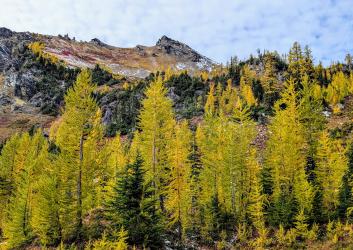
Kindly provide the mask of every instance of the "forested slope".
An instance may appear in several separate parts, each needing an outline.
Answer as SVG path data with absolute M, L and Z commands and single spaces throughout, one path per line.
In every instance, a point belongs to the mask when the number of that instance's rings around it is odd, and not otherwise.
M 45 53 L 40 43 L 31 42 L 22 52 L 35 66 L 46 72 L 43 76 L 59 79 L 65 87 L 50 89 L 50 81 L 45 81 L 45 91 L 58 94 L 58 102 L 50 108 L 53 121 L 48 127 L 34 126 L 27 132 L 17 133 L 7 139 L 2 147 L 0 158 L 0 218 L 1 246 L 5 248 L 50 248 L 125 249 L 129 247 L 159 249 L 167 248 L 216 249 L 244 248 L 248 249 L 309 247 L 322 249 L 351 247 L 353 231 L 351 211 L 353 206 L 352 187 L 353 163 L 351 97 L 353 90 L 352 58 L 348 55 L 345 63 L 334 63 L 327 67 L 314 63 L 310 49 L 295 43 L 286 57 L 274 52 L 265 51 L 244 61 L 232 59 L 228 65 L 215 67 L 210 72 L 202 71 L 190 75 L 185 71 L 159 70 L 142 79 L 129 79 L 98 66 L 91 69 L 70 69 L 61 61 Z

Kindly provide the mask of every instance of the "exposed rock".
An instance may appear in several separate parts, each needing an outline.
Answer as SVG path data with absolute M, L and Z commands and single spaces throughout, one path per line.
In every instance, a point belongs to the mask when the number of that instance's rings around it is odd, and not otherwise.
M 0 106 L 4 106 L 13 104 L 14 101 L 13 98 L 9 97 L 9 96 L 4 94 L 0 94 Z
M 102 119 L 102 123 L 105 125 L 109 125 L 111 123 L 113 114 L 112 109 L 113 108 L 109 106 L 111 105 L 107 106 L 106 107 L 104 111 L 104 115 Z
M 156 46 L 161 48 L 166 54 L 171 54 L 176 56 L 185 57 L 189 59 L 194 62 L 199 62 L 202 57 L 201 55 L 187 45 L 178 41 L 176 41 L 166 36 L 163 36 L 157 41 Z
M 11 30 L 4 27 L 0 27 L 0 37 L 3 38 L 8 38 L 12 36 L 13 34 L 13 32 Z
M 108 48 L 111 47 L 111 46 L 103 42 L 97 38 L 92 38 L 94 39 L 91 39 L 90 43 L 97 45 L 97 46 L 106 47 Z

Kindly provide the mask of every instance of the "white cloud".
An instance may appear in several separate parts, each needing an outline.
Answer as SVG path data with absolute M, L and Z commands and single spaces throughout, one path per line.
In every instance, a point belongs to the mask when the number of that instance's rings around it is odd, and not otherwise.
M 179 0 L 60 0 L 53 1 L 42 0 L 1 0 L 0 15 L 0 26 L 4 26 L 17 31 L 28 31 L 54 35 L 67 33 L 81 40 L 88 40 L 95 37 L 115 46 L 129 47 L 138 44 L 152 45 L 164 34 L 188 44 L 203 54 L 219 62 L 225 62 L 235 54 L 244 59 L 251 53 L 256 53 L 256 48 L 277 50 L 281 53 L 286 53 L 294 41 L 310 45 L 317 60 L 323 60 L 326 64 L 333 60 L 343 60 L 345 53 L 353 53 L 353 0 L 311 0 L 293 0 L 289 1 L 275 0 L 271 1 L 263 0 L 239 0 L 235 1 L 219 0 L 197 0 L 193 1 Z

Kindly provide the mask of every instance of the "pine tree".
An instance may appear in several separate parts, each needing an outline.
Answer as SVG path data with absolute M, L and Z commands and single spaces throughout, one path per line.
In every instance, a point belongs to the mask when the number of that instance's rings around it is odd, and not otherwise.
M 143 169 L 143 161 L 140 155 L 138 153 L 136 159 L 132 164 L 127 164 L 123 172 L 118 177 L 113 190 L 113 195 L 106 204 L 107 210 L 107 217 L 112 224 L 113 228 L 124 226 L 128 233 L 128 240 L 131 244 L 142 245 L 146 247 L 161 246 L 161 223 L 159 213 L 155 205 L 157 202 L 152 194 L 153 188 L 150 184 L 146 184 L 144 178 L 145 172 Z
M 297 88 L 298 84 L 300 84 L 302 73 L 302 68 L 303 56 L 301 47 L 299 43 L 297 42 L 295 42 L 289 52 L 288 61 L 288 78 L 291 78 L 296 86 Z
M 186 228 L 190 226 L 191 191 L 190 189 L 191 181 L 191 163 L 189 159 L 191 150 L 191 133 L 188 127 L 188 123 L 184 121 L 176 125 L 175 132 L 172 141 L 173 148 L 172 146 L 168 153 L 171 165 L 171 177 L 169 185 L 168 183 L 167 193 L 166 208 L 170 215 L 170 226 L 176 226 L 179 234 L 179 241 L 183 238 Z
M 301 72 L 301 80 L 303 80 L 306 75 L 311 81 L 315 79 L 315 73 L 313 61 L 312 52 L 310 48 L 306 45 L 304 48 L 303 57 L 300 70 Z
M 159 206 L 163 212 L 164 208 L 164 203 L 166 186 L 168 175 L 168 161 L 167 152 L 169 147 L 169 143 L 172 137 L 173 128 L 175 123 L 172 108 L 172 103 L 170 99 L 166 97 L 167 92 L 160 77 L 157 77 L 150 85 L 145 92 L 146 97 L 142 102 L 142 109 L 139 116 L 139 128 L 141 129 L 140 138 L 141 147 L 140 148 L 142 156 L 144 160 L 144 168 L 146 171 L 146 181 L 147 183 L 151 182 L 154 188 L 155 198 L 160 200 Z

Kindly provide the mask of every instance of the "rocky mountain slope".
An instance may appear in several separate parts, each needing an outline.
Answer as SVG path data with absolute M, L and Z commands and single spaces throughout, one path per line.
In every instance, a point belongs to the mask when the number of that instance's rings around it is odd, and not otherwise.
M 114 131 L 121 128 L 124 119 L 124 126 L 134 124 L 134 120 L 129 120 L 132 114 L 136 115 L 145 81 L 151 73 L 169 68 L 173 70 L 187 70 L 190 75 L 202 71 L 210 71 L 216 64 L 208 58 L 201 55 L 187 45 L 164 36 L 158 40 L 155 46 L 146 46 L 138 45 L 133 48 L 120 48 L 108 45 L 95 38 L 88 42 L 77 41 L 66 36 L 51 36 L 35 34 L 28 32 L 14 32 L 6 28 L 0 28 L 0 142 L 16 131 L 26 130 L 38 125 L 48 127 L 59 113 L 65 91 L 73 83 L 80 68 L 87 67 L 93 69 L 93 80 L 99 85 L 109 86 L 108 91 L 98 96 L 104 116 L 104 120 L 107 126 L 112 126 Z M 44 45 L 43 52 L 59 60 L 61 64 L 54 64 L 35 55 L 27 46 L 34 42 L 39 42 Z M 141 88 L 123 89 L 122 84 L 133 82 L 142 82 Z M 178 96 L 171 87 L 171 95 L 176 101 L 183 97 Z M 192 87 L 198 87 L 198 83 Z
M 141 78 L 147 77 L 150 73 L 160 69 L 165 69 L 170 67 L 174 70 L 187 70 L 191 73 L 202 70 L 210 70 L 214 64 L 213 61 L 201 55 L 186 45 L 164 36 L 157 41 L 156 45 L 151 47 L 139 45 L 133 48 L 120 48 L 108 45 L 102 42 L 98 38 L 93 39 L 89 42 L 77 42 L 70 38 L 54 37 L 46 37 L 42 39 L 46 46 L 45 51 L 56 56 L 71 66 L 78 67 L 87 67 L 92 68 L 97 64 L 103 65 L 111 70 L 113 73 Z

